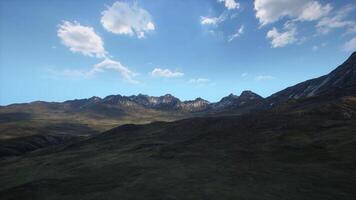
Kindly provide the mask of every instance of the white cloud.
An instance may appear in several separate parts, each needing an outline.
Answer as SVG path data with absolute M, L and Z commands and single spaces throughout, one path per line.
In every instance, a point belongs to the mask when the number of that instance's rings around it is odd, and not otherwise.
M 224 3 L 226 8 L 229 10 L 238 9 L 240 6 L 241 5 L 234 0 L 218 0 L 218 2 L 220 2 Z
M 49 70 L 51 74 L 60 76 L 71 77 L 71 78 L 76 77 L 88 78 L 99 72 L 102 72 L 106 70 L 114 70 L 119 72 L 125 81 L 132 83 L 139 83 L 134 78 L 137 74 L 131 71 L 126 67 L 119 62 L 111 59 L 107 57 L 107 53 L 104 48 L 102 39 L 97 35 L 92 27 L 84 26 L 81 25 L 77 22 L 72 23 L 65 20 L 59 27 L 57 34 L 61 39 L 64 45 L 68 46 L 72 52 L 80 53 L 87 56 L 94 56 L 105 59 L 103 61 L 95 65 L 88 71 L 82 70 L 64 69 L 66 70 Z
M 318 1 L 312 0 L 255 0 L 254 4 L 254 8 L 256 12 L 256 18 L 258 18 L 261 24 L 264 25 L 277 21 L 284 17 L 288 17 L 295 20 L 304 21 L 311 21 L 319 19 L 322 17 L 327 15 L 332 9 L 331 4 L 321 5 Z
M 123 65 L 118 61 L 112 60 L 108 58 L 105 58 L 103 61 L 95 65 L 94 66 L 88 73 L 89 76 L 91 76 L 97 73 L 102 72 L 106 70 L 112 70 L 116 71 L 120 73 L 124 80 L 130 83 L 138 83 L 138 81 L 133 78 L 136 76 L 137 76 L 137 74 L 133 72 Z
M 95 74 L 103 72 L 107 70 L 113 70 L 119 72 L 120 74 L 126 82 L 132 83 L 134 84 L 139 83 L 138 81 L 133 78 L 138 74 L 133 72 L 119 62 L 108 58 L 105 58 L 103 61 L 95 65 L 90 69 L 89 70 L 67 69 L 63 69 L 61 70 L 52 68 L 47 70 L 51 76 L 55 78 L 58 77 L 64 77 L 72 79 L 87 79 L 92 78 Z
M 190 78 L 189 83 L 196 84 L 204 84 L 210 82 L 210 80 L 206 78 L 198 78 L 196 79 L 191 79 Z
M 239 29 L 238 28 L 237 32 L 230 36 L 228 41 L 230 42 L 236 38 L 241 36 L 244 32 L 244 25 L 241 25 Z
M 344 44 L 344 49 L 345 51 L 349 51 L 353 52 L 351 51 L 356 51 L 356 37 L 353 37 L 352 39 Z
M 184 75 L 184 73 L 176 71 L 174 72 L 169 69 L 167 69 L 155 68 L 151 73 L 152 76 L 159 77 L 171 78 L 180 77 Z
M 312 21 L 320 19 L 322 17 L 327 15 L 332 9 L 331 5 L 330 4 L 322 5 L 317 1 L 309 1 L 304 7 L 301 13 L 299 14 L 298 19 L 301 21 Z
M 103 45 L 104 45 L 101 37 L 97 35 L 92 27 L 80 25 L 78 22 L 72 22 L 65 21 L 60 25 L 58 27 L 57 36 L 61 39 L 63 44 L 69 48 L 71 52 L 80 53 L 87 56 L 94 56 L 102 58 L 106 56 L 106 52 Z
M 268 75 L 259 75 L 255 77 L 255 80 L 258 81 L 266 81 L 275 79 L 275 77 Z
M 200 23 L 203 25 L 217 25 L 221 23 L 230 18 L 230 19 L 235 17 L 235 15 L 232 15 L 232 13 L 230 11 L 226 10 L 224 11 L 217 17 L 211 17 L 201 16 L 200 19 Z
M 214 25 L 218 23 L 219 22 L 219 18 L 215 17 L 207 17 L 201 16 L 200 24 L 201 23 L 203 25 Z
M 130 36 L 135 35 L 139 38 L 144 38 L 146 33 L 155 30 L 155 26 L 152 20 L 150 13 L 144 9 L 138 6 L 137 2 L 132 3 L 126 2 L 116 1 L 113 5 L 102 12 L 101 22 L 104 28 L 108 31 L 117 34 L 128 35 Z
M 296 36 L 297 32 L 295 27 L 293 24 L 287 23 L 286 23 L 284 27 L 285 32 L 281 32 L 279 31 L 274 27 L 270 30 L 267 33 L 267 38 L 271 39 L 271 44 L 273 48 L 283 47 L 287 45 L 295 43 L 297 40 Z
M 355 5 L 354 7 L 349 5 L 337 11 L 334 16 L 328 16 L 323 18 L 318 22 L 316 26 L 319 32 L 324 34 L 329 33 L 332 29 L 341 28 L 346 28 L 347 33 L 356 33 L 356 21 L 348 20 L 344 19 L 351 13 L 354 13 L 356 9 Z

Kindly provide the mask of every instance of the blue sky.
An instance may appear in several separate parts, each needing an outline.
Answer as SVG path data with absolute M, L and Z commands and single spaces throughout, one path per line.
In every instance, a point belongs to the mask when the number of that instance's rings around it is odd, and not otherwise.
M 216 101 L 231 93 L 238 94 L 244 90 L 251 90 L 265 97 L 301 81 L 326 74 L 344 61 L 356 48 L 356 3 L 352 0 L 329 1 L 325 0 L 196 0 L 146 0 L 128 1 L 124 0 L 83 1 L 1 0 L 0 5 L 0 105 L 38 100 L 57 101 L 95 96 L 103 97 L 113 94 L 131 95 L 141 93 L 155 96 L 170 93 L 184 100 L 201 97 L 211 101 Z

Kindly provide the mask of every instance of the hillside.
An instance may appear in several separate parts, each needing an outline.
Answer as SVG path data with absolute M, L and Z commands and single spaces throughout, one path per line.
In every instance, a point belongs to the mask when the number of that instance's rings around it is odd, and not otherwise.
M 86 99 L 79 99 L 62 102 L 47 102 L 39 101 L 30 103 L 16 104 L 0 107 L 0 157 L 5 156 L 18 155 L 41 148 L 64 142 L 69 139 L 72 140 L 84 139 L 117 126 L 130 123 L 139 124 L 143 124 L 158 121 L 172 121 L 191 117 L 222 114 L 236 110 L 236 112 L 228 114 L 238 114 L 247 113 L 254 107 L 256 103 L 262 101 L 262 97 L 249 91 L 245 91 L 239 96 L 233 96 L 236 98 L 225 97 L 220 101 L 216 103 L 211 103 L 203 99 L 199 98 L 189 101 L 182 101 L 175 97 L 169 94 L 159 97 L 155 97 L 141 94 L 129 96 L 111 95 L 104 98 L 94 97 Z
M 228 110 L 241 108 L 241 113 L 246 113 L 254 106 L 256 102 L 260 102 L 263 98 L 249 91 L 245 91 L 241 95 L 231 100 L 231 95 L 223 98 L 220 102 L 211 103 L 201 98 L 189 101 L 182 101 L 175 97 L 169 94 L 163 96 L 157 97 L 140 94 L 131 96 L 111 95 L 104 98 L 94 97 L 86 99 L 79 99 L 62 102 L 47 102 L 39 101 L 30 103 L 18 104 L 14 104 L 0 107 L 0 139 L 7 139 L 40 134 L 49 130 L 54 126 L 67 132 L 74 127 L 81 127 L 92 130 L 92 132 L 100 132 L 108 130 L 116 126 L 129 123 L 142 124 L 157 121 L 171 121 L 179 119 L 209 114 L 219 113 Z M 88 135 L 78 128 L 76 135 Z
M 198 118 L 187 119 L 174 122 L 157 122 L 145 125 L 124 125 L 87 140 L 37 151 L 22 157 L 2 160 L 0 164 L 0 199 L 157 199 L 287 199 L 356 199 L 354 187 L 356 180 L 355 168 L 356 138 L 356 97 L 344 97 L 337 100 L 319 102 L 318 106 L 307 107 L 308 102 L 299 101 L 286 105 L 281 109 L 241 116 Z

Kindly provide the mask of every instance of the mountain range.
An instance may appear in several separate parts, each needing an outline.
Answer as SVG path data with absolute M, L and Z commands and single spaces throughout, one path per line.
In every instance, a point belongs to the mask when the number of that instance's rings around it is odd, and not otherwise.
M 130 96 L 112 95 L 104 98 L 94 97 L 87 99 L 72 100 L 59 103 L 39 101 L 25 104 L 16 104 L 0 107 L 0 199 L 252 199 L 256 200 L 303 199 L 356 199 L 355 185 L 356 181 L 355 167 L 356 139 L 356 51 L 342 64 L 327 75 L 300 83 L 264 98 L 250 91 L 244 91 L 239 96 L 231 94 L 214 103 L 198 98 L 191 101 L 182 101 L 171 95 L 156 97 L 141 94 Z

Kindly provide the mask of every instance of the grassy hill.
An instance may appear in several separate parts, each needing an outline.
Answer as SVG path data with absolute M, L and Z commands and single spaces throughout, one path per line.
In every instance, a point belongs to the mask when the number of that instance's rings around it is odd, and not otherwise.
M 323 102 L 313 98 L 289 102 L 276 109 L 240 116 L 194 118 L 171 122 L 156 122 L 145 125 L 123 125 L 86 140 L 39 150 L 33 152 L 21 157 L 4 159 L 0 163 L 0 199 L 257 199 L 314 199 L 355 199 L 356 163 L 354 156 L 356 152 L 356 98 L 351 96 Z

